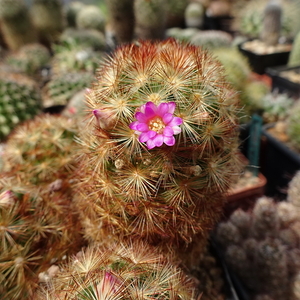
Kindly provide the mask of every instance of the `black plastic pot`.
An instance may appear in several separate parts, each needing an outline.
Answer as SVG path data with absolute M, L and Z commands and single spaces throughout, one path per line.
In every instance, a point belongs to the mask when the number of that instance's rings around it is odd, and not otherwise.
M 53 105 L 55 106 L 50 106 L 43 109 L 44 114 L 45 113 L 52 114 L 56 115 L 54 114 L 59 114 L 63 111 L 66 106 L 64 105 Z
M 290 51 L 282 52 L 277 52 L 269 54 L 258 54 L 250 51 L 243 48 L 243 43 L 242 43 L 238 45 L 238 47 L 239 51 L 248 58 L 249 63 L 253 71 L 253 72 L 257 73 L 261 75 L 265 73 L 267 68 L 275 66 L 286 65 L 289 57 Z
M 203 29 L 206 30 L 220 30 L 233 34 L 232 25 L 233 17 L 228 15 L 215 17 L 205 15 L 204 20 Z
M 300 155 L 292 150 L 286 145 L 282 142 L 277 139 L 272 135 L 267 130 L 275 125 L 273 124 L 267 124 L 263 126 L 262 135 L 262 141 L 263 157 L 261 163 L 261 169 L 263 173 L 266 177 L 268 182 L 266 189 L 266 194 L 270 196 L 275 197 L 274 196 L 280 199 L 286 199 L 286 190 L 290 181 L 297 171 L 300 170 Z
M 266 74 L 270 76 L 272 80 L 272 90 L 278 89 L 276 90 L 281 93 L 286 93 L 291 97 L 295 98 L 299 98 L 300 96 L 300 83 L 297 83 L 290 80 L 289 79 L 282 76 L 281 73 L 285 71 L 293 71 L 297 73 L 298 75 L 300 72 L 300 66 L 289 67 L 285 65 L 281 66 L 275 67 L 270 67 L 266 69 Z

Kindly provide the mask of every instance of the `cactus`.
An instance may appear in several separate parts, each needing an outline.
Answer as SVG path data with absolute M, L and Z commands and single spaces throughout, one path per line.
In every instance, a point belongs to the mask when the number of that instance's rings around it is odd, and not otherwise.
M 123 45 L 114 54 L 98 71 L 96 76 L 97 80 L 87 94 L 87 103 L 90 110 L 90 121 L 80 137 L 82 148 L 80 170 L 81 184 L 79 184 L 80 196 L 76 200 L 86 228 L 86 236 L 91 240 L 100 240 L 105 241 L 105 237 L 139 237 L 155 243 L 171 247 L 191 242 L 196 234 L 198 243 L 205 243 L 209 230 L 219 217 L 223 206 L 225 194 L 239 168 L 238 145 L 236 111 L 238 107 L 238 99 L 236 93 L 227 83 L 222 73 L 223 69 L 205 50 L 189 45 L 183 45 L 171 39 L 163 42 L 143 41 L 135 45 Z M 154 130 L 140 134 L 139 129 L 150 126 Z M 149 120 L 149 111 L 153 120 L 148 125 L 141 122 Z M 96 186 L 96 190 L 91 193 L 91 186 Z
M 264 10 L 263 17 L 262 30 L 260 36 L 261 41 L 263 41 L 266 45 L 270 46 L 274 46 L 277 45 L 279 40 L 281 28 L 281 21 L 282 9 L 281 5 L 276 1 L 278 0 L 269 0 Z
M 300 149 L 300 136 L 299 132 L 300 132 L 299 116 L 300 112 L 300 107 L 299 103 L 296 102 L 293 106 L 286 121 L 287 122 L 286 133 L 290 142 L 291 146 L 297 151 L 299 151 Z
M 133 38 L 135 24 L 134 7 L 134 0 L 107 0 L 106 2 L 109 14 L 109 23 L 111 27 L 112 33 L 115 39 L 115 43 L 118 45 L 119 44 L 131 42 Z
M 189 27 L 201 29 L 202 26 L 204 22 L 205 10 L 204 6 L 200 3 L 198 2 L 190 2 L 186 8 L 185 11 L 185 23 L 187 27 Z
M 94 76 L 91 72 L 73 72 L 71 73 L 63 73 L 55 75 L 50 80 L 43 89 L 43 106 L 48 107 L 56 105 L 66 105 L 71 97 L 79 91 L 90 86 Z
M 37 41 L 37 35 L 30 18 L 29 12 L 25 4 L 22 0 L 0 0 L 0 14 L 1 32 L 3 36 L 5 43 L 10 50 L 15 51 L 19 49 L 22 46 L 28 43 L 33 43 Z
M 293 205 L 293 207 L 297 208 L 297 212 L 300 207 L 300 196 L 299 198 L 300 192 L 300 171 L 297 171 L 291 180 L 288 185 L 287 196 L 287 202 Z
M 167 37 L 171 37 L 179 41 L 189 43 L 191 39 L 198 31 L 198 29 L 196 28 L 181 28 L 173 27 L 175 28 L 170 28 L 166 30 L 166 35 Z
M 289 57 L 287 65 L 290 67 L 297 66 L 299 66 L 300 64 L 300 30 L 295 37 L 293 43 L 291 51 Z
M 38 31 L 39 37 L 40 42 L 50 48 L 52 43 L 58 42 L 59 37 L 63 30 L 65 25 L 64 21 L 63 6 L 61 0 L 33 0 L 31 8 L 31 16 L 34 24 Z
M 277 212 L 279 219 L 281 229 L 282 228 L 289 228 L 291 224 L 299 220 L 297 209 L 295 209 L 295 205 L 294 203 L 290 203 L 286 201 L 282 201 L 277 204 Z M 288 196 L 291 190 L 291 186 L 290 184 L 288 191 Z
M 168 28 L 177 27 L 184 27 L 185 25 L 185 10 L 189 3 L 189 1 L 187 0 L 169 0 L 167 4 L 167 16 L 166 27 Z
M 212 49 L 213 53 L 222 64 L 225 68 L 227 79 L 237 90 L 242 91 L 245 85 L 249 79 L 251 72 L 251 68 L 247 59 L 238 49 L 229 47 L 225 48 L 216 47 L 215 49 Z
M 251 225 L 251 218 L 250 214 L 246 212 L 241 209 L 236 209 L 231 215 L 229 221 L 237 228 L 239 233 L 241 234 L 243 238 L 246 238 L 249 234 L 249 229 Z
M 94 29 L 99 31 L 104 32 L 105 25 L 106 21 L 105 17 L 102 11 L 97 6 L 93 5 L 86 5 L 78 14 L 76 18 L 76 23 L 78 28 L 81 29 Z
M 241 239 L 241 236 L 238 228 L 237 227 L 237 226 L 230 222 L 222 222 L 218 224 L 216 233 L 216 237 L 217 241 L 220 245 L 225 246 L 229 243 L 233 244 L 237 244 L 240 243 Z
M 136 38 L 144 40 L 148 39 L 157 40 L 161 40 L 165 38 L 166 22 L 167 9 L 167 5 L 166 1 L 162 0 L 134 0 L 135 26 L 135 34 Z
M 6 60 L 7 64 L 13 67 L 14 69 L 27 75 L 33 75 L 39 70 L 50 62 L 50 53 L 48 49 L 44 46 L 35 42 L 34 44 L 28 44 L 21 47 L 17 53 L 14 53 L 8 56 Z
M 164 257 L 157 249 L 141 242 L 132 242 L 134 243 L 123 244 L 117 243 L 108 248 L 104 248 L 99 246 L 91 246 L 81 251 L 68 262 L 60 266 L 60 270 L 52 279 L 48 280 L 47 285 L 36 294 L 35 300 L 57 299 L 58 294 L 62 299 L 84 299 L 96 299 L 100 298 L 113 299 L 153 299 L 157 297 L 164 300 L 179 299 L 196 299 L 197 293 L 193 280 L 185 275 L 168 257 Z
M 212 50 L 213 49 L 223 47 L 228 47 L 230 46 L 232 41 L 232 37 L 230 34 L 220 30 L 201 30 L 194 35 L 193 35 L 190 41 L 192 45 L 200 46 L 206 49 Z
M 20 122 L 30 119 L 41 111 L 41 96 L 39 92 L 38 88 L 35 82 L 29 78 L 25 76 L 4 71 L 0 73 L 0 140 L 4 140 L 14 127 Z
M 85 7 L 85 4 L 79 1 L 76 1 L 68 3 L 65 7 L 64 7 L 67 24 L 68 27 L 75 27 L 77 26 L 76 21 L 77 16 L 80 11 Z
M 106 44 L 105 37 L 103 33 L 97 30 L 93 29 L 82 29 L 66 28 L 62 33 L 59 40 L 60 44 L 79 44 L 83 46 L 84 47 L 91 48 L 96 51 L 105 51 L 107 47 Z
M 70 41 L 62 45 L 53 45 L 54 56 L 52 62 L 52 73 L 55 74 L 78 72 L 82 71 L 87 72 L 94 73 L 101 60 L 103 53 L 99 51 L 95 51 L 91 48 L 85 46 L 75 41 Z
M 0 180 L 0 224 L 1 228 L 0 235 L 0 288 L 3 299 L 17 300 L 22 299 L 32 299 L 32 295 L 38 281 L 38 273 L 48 268 L 53 261 L 59 261 L 67 254 L 75 254 L 83 245 L 80 222 L 72 204 L 73 194 L 70 183 L 71 170 L 75 163 L 72 159 L 72 153 L 76 148 L 76 144 L 73 139 L 77 129 L 73 121 L 60 116 L 42 115 L 19 125 L 9 137 L 2 152 L 4 166 Z

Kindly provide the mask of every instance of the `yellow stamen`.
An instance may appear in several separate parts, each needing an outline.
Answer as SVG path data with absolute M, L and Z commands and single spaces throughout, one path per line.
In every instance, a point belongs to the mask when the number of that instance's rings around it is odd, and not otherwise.
M 160 116 L 159 118 L 158 116 L 156 117 L 155 117 L 149 121 L 148 125 L 150 130 L 157 132 L 159 134 L 161 134 L 162 133 L 164 128 L 165 128 L 165 125 L 163 121 Z

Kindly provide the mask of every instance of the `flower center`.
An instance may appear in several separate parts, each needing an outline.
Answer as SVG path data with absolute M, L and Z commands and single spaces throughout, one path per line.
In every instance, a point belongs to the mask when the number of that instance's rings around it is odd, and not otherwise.
M 149 121 L 148 125 L 150 130 L 157 132 L 159 134 L 161 134 L 162 133 L 164 128 L 165 128 L 165 125 L 163 121 L 160 117 L 156 116 L 158 117 L 155 117 Z

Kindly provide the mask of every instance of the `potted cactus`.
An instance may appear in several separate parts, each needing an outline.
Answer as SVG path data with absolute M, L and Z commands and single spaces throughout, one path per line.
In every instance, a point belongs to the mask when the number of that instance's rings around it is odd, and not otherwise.
M 281 32 L 282 22 L 282 17 L 283 11 L 281 4 L 276 0 L 269 0 L 265 7 L 263 14 L 263 20 L 259 38 L 257 39 L 251 40 L 244 42 L 239 45 L 239 49 L 244 55 L 248 57 L 250 64 L 252 67 L 253 71 L 259 74 L 264 74 L 267 67 L 282 65 L 287 63 L 292 45 L 291 43 L 279 43 L 279 40 Z

